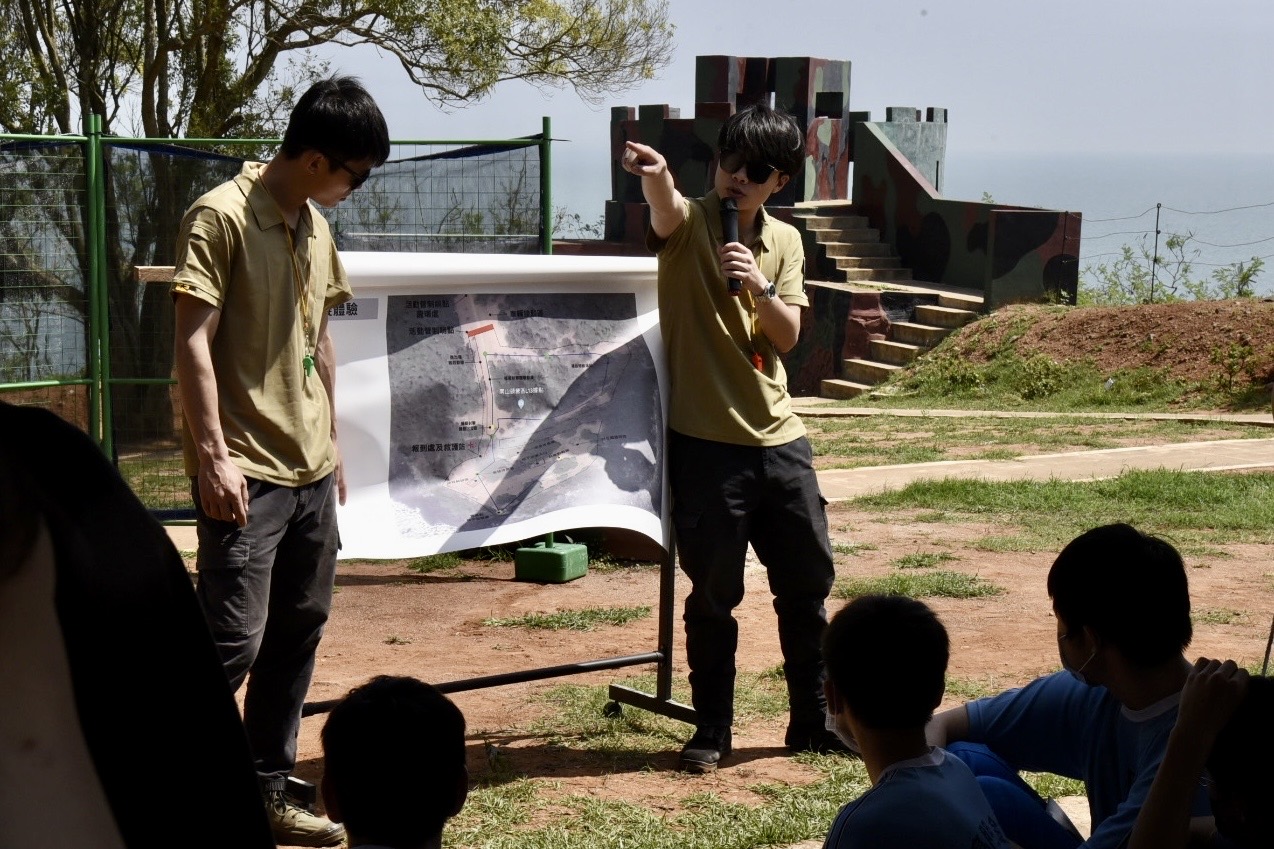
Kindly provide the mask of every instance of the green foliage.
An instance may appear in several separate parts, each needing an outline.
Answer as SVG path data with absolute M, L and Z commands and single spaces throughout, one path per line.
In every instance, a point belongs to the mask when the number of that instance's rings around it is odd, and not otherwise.
M 533 629 L 589 631 L 602 625 L 621 626 L 649 616 L 651 611 L 650 605 L 633 607 L 600 608 L 560 611 L 552 613 L 533 613 L 511 618 L 492 618 L 484 619 L 482 624 L 489 627 L 519 627 Z
M 158 10 L 152 3 L 129 0 L 76 0 L 50 5 L 28 0 L 0 0 L 5 61 L 0 67 L 0 128 L 14 132 L 78 132 L 76 111 L 103 114 L 106 134 L 141 130 L 146 136 L 249 137 L 264 129 L 277 128 L 298 92 L 328 70 L 306 50 L 324 44 L 376 46 L 434 103 L 455 106 L 483 98 L 501 81 L 519 79 L 543 87 L 571 86 L 584 100 L 598 103 L 607 92 L 622 91 L 650 79 L 669 63 L 675 46 L 666 0 L 519 0 L 497 3 L 486 0 L 359 0 L 341 5 L 311 0 L 246 0 L 242 3 L 178 4 Z M 114 124 L 121 115 L 136 115 L 141 127 L 118 128 Z
M 1143 236 L 1138 246 L 1123 245 L 1118 259 L 1085 267 L 1079 284 L 1078 305 L 1126 305 L 1146 303 L 1164 303 L 1185 300 L 1215 300 L 1254 296 L 1256 279 L 1264 269 L 1264 260 L 1254 256 L 1248 263 L 1238 262 L 1213 270 L 1207 278 L 1195 276 L 1193 264 L 1201 252 L 1192 245 L 1193 233 L 1169 234 L 1161 244 L 1164 254 L 1155 254 L 1148 244 L 1149 236 Z

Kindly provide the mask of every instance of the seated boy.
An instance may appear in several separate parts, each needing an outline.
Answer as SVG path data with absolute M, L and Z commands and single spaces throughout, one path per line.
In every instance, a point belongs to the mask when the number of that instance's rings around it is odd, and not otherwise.
M 1095 849 L 1117 849 L 1127 840 L 1156 773 L 1176 717 L 1180 692 L 1190 668 L 1182 653 L 1192 638 L 1188 584 L 1181 555 L 1168 543 L 1121 523 L 1091 529 L 1068 544 L 1054 561 L 1046 582 L 1056 618 L 1058 649 L 1064 671 L 1040 678 L 1023 687 L 945 711 L 930 722 L 929 740 L 969 763 L 1009 839 L 1025 849 L 1070 849 L 1081 845 Z M 1084 780 L 1091 816 L 1091 835 L 1087 841 L 1059 824 L 1047 812 L 1045 802 L 1016 775 L 1019 770 L 1044 771 Z M 1194 793 L 1193 811 L 1207 814 L 1206 795 Z
M 321 788 L 329 819 L 345 824 L 350 849 L 375 846 L 379 849 L 437 849 L 445 822 L 461 810 L 468 792 L 468 775 L 465 759 L 465 718 L 459 709 L 434 687 L 411 677 L 379 676 L 350 692 L 331 712 L 321 733 L 324 756 L 324 775 Z
M 1274 816 L 1268 801 L 1274 794 L 1274 774 L 1269 767 L 1274 758 L 1274 734 L 1269 733 L 1268 720 L 1274 713 L 1274 679 L 1250 676 L 1233 662 L 1199 658 L 1183 689 L 1179 714 L 1161 764 L 1129 842 L 1129 849 L 1183 849 L 1191 845 L 1224 849 L 1274 846 Z M 1190 818 L 1189 803 L 1205 767 L 1214 817 Z
M 943 697 L 949 650 L 948 634 L 934 613 L 922 603 L 902 596 L 862 596 L 835 614 L 823 637 L 823 654 L 828 676 L 825 686 L 829 719 L 837 734 L 857 742 L 873 787 L 839 812 L 824 845 L 828 849 L 868 846 L 881 849 L 997 849 L 1009 844 L 969 769 L 957 759 L 926 742 L 925 726 Z

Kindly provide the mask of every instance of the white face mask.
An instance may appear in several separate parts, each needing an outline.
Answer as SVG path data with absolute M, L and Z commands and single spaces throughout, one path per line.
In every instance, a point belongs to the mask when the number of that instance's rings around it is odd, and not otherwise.
M 1079 668 L 1072 668 L 1068 666 L 1064 657 L 1061 658 L 1063 668 L 1076 680 L 1080 683 L 1086 685 L 1090 683 L 1083 673 L 1083 671 L 1089 664 L 1096 655 L 1096 648 L 1089 657 Z
M 852 735 L 840 728 L 839 723 L 836 722 L 835 715 L 829 711 L 825 711 L 825 729 L 833 733 L 853 754 L 861 755 L 861 749 Z

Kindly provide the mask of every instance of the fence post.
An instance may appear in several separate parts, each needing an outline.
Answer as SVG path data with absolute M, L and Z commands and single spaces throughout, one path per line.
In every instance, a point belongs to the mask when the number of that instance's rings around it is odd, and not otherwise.
M 542 137 L 540 145 L 540 194 L 542 254 L 551 255 L 553 251 L 553 215 L 551 181 L 552 172 L 551 139 L 551 118 L 545 115 L 542 119 Z
M 102 408 L 103 364 L 101 360 L 103 313 L 98 291 L 99 266 L 103 263 L 98 248 L 97 232 L 100 225 L 101 208 L 96 201 L 97 188 L 100 178 L 100 116 L 91 113 L 85 116 L 84 166 L 85 170 L 85 246 L 88 256 L 88 273 L 84 282 L 88 313 L 88 325 L 86 333 L 89 407 L 89 434 L 101 447 L 104 429 Z

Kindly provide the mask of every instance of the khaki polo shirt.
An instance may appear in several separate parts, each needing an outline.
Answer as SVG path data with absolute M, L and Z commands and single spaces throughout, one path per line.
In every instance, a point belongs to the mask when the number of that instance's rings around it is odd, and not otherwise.
M 756 303 L 750 292 L 729 296 L 716 247 L 722 243 L 719 198 L 714 192 L 700 199 L 685 199 L 686 219 L 665 241 L 650 233 L 647 245 L 658 253 L 658 290 L 660 326 L 667 353 L 670 386 L 669 427 L 685 435 L 733 444 L 768 447 L 784 444 L 805 434 L 804 425 L 792 410 L 784 367 L 768 338 L 760 330 Z M 809 302 L 804 290 L 804 253 L 800 236 L 794 227 L 773 218 L 761 208 L 759 234 L 750 247 L 764 276 L 776 285 L 778 297 L 785 303 L 805 308 Z M 753 353 L 761 355 L 762 368 L 754 367 Z
M 293 235 L 296 264 L 307 291 L 299 297 L 288 233 L 280 210 L 259 179 L 263 163 L 246 163 L 237 177 L 202 196 L 188 210 L 179 229 L 173 295 L 196 297 L 218 308 L 221 313 L 212 351 L 221 425 L 232 461 L 249 477 L 287 486 L 301 486 L 317 481 L 334 470 L 336 459 L 328 395 L 316 367 L 308 376 L 302 360 L 312 355 L 326 310 L 353 297 L 326 220 L 308 203 Z M 183 427 L 185 471 L 192 476 L 198 473 L 198 459 L 188 426 Z M 307 338 L 301 310 L 309 312 L 311 324 Z

